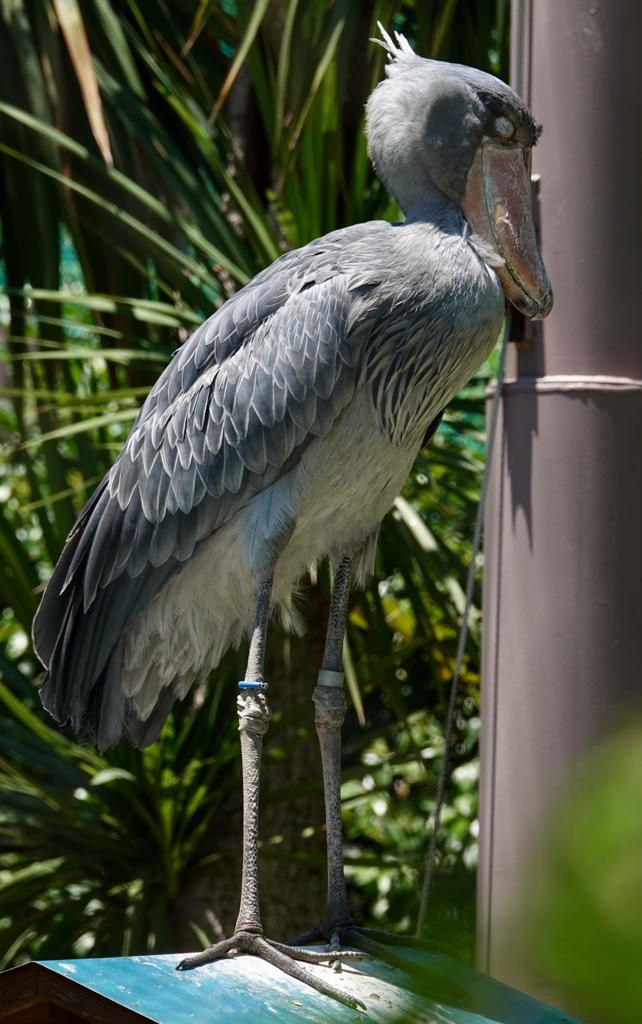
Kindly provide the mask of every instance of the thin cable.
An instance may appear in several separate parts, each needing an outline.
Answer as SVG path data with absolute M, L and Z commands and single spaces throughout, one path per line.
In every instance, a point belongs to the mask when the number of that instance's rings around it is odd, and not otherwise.
M 516 20 L 516 46 L 514 52 L 514 63 L 515 65 L 511 83 L 518 94 L 523 97 L 525 96 L 525 80 L 524 67 L 526 20 L 525 4 L 524 0 L 518 0 L 513 3 L 512 11 L 512 15 Z
M 455 670 L 451 686 L 446 724 L 444 750 L 438 782 L 433 829 L 430 839 L 415 937 L 421 937 L 427 910 L 433 874 L 440 823 L 449 771 L 459 685 L 467 641 L 469 621 L 472 605 L 478 555 L 480 550 L 486 499 L 489 483 L 498 417 L 503 387 L 508 336 L 510 329 L 510 315 L 506 315 L 500 353 L 496 388 L 491 408 L 487 439 L 487 453 L 475 526 L 471 559 L 468 571 L 464 609 L 460 629 Z
M 496 751 L 498 711 L 498 690 L 497 682 L 499 667 L 502 578 L 501 573 L 503 541 L 504 494 L 505 476 L 503 471 L 499 474 L 497 502 L 496 547 L 496 558 L 495 571 L 496 575 L 494 619 L 495 627 L 493 641 L 494 646 L 492 699 L 493 705 L 489 724 L 492 728 L 491 750 Z M 493 848 L 495 841 L 495 834 L 491 825 L 486 840 L 490 845 L 491 852 L 487 859 L 488 875 L 486 890 L 488 897 L 487 907 L 490 907 L 493 882 L 490 866 L 494 863 Z M 490 926 L 491 916 L 488 909 L 484 951 L 486 961 L 485 972 L 490 973 L 489 955 L 490 951 Z M 494 780 L 486 796 L 491 802 L 491 807 L 487 817 L 487 821 L 494 822 L 494 805 L 496 788 Z M 500 467 L 503 467 L 506 447 L 506 429 L 501 432 L 499 448 Z M 491 768 L 494 776 L 496 770 L 496 759 L 493 758 Z

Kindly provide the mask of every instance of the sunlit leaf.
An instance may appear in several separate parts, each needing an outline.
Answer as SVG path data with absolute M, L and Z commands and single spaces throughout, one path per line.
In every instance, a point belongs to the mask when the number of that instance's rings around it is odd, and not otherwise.
M 56 14 L 66 40 L 79 82 L 92 132 L 106 164 L 113 166 L 109 137 L 95 74 L 93 68 L 91 53 L 79 5 L 77 0 L 52 0 Z

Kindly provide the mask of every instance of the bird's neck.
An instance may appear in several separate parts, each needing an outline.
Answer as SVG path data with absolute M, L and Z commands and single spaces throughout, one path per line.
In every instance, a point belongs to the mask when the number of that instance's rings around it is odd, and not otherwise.
M 449 234 L 463 234 L 466 222 L 460 207 L 434 186 L 424 192 L 417 200 L 404 211 L 406 223 L 411 224 L 423 223 L 435 226 Z

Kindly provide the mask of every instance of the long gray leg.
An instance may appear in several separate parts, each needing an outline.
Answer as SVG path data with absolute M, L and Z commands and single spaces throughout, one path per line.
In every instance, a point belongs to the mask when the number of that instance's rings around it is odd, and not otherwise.
M 272 586 L 271 577 L 260 584 L 256 593 L 253 626 L 245 681 L 239 684 L 241 692 L 238 698 L 239 727 L 241 742 L 243 785 L 243 864 L 240 906 L 234 936 L 217 943 L 200 953 L 183 959 L 176 967 L 180 970 L 190 969 L 218 960 L 234 949 L 257 955 L 278 967 L 286 973 L 354 1009 L 365 1008 L 364 1004 L 306 971 L 296 961 L 319 963 L 361 958 L 361 954 L 334 951 L 325 953 L 291 948 L 264 938 L 260 915 L 258 875 L 258 818 L 260 771 L 263 736 L 267 730 L 271 714 L 267 701 L 264 674 L 265 647 Z
M 243 791 L 243 838 L 242 879 L 240 905 L 235 932 L 243 931 L 263 934 L 260 916 L 258 879 L 258 843 L 260 771 L 263 737 L 268 728 L 271 715 L 266 693 L 264 675 L 265 646 L 272 588 L 272 578 L 260 583 L 256 593 L 254 617 L 245 682 L 240 684 L 241 691 L 237 699 L 242 765 Z
M 315 721 L 321 752 L 323 770 L 327 835 L 328 887 L 327 909 L 325 919 L 332 927 L 330 946 L 337 949 L 340 945 L 340 931 L 352 925 L 352 919 L 349 911 L 344 873 L 341 810 L 341 728 L 345 719 L 346 703 L 343 688 L 342 654 L 349 592 L 352 573 L 352 560 L 346 556 L 341 561 L 335 572 L 329 618 L 322 667 L 313 696 L 316 709 Z
M 342 655 L 349 592 L 352 574 L 352 561 L 346 555 L 336 568 L 322 666 L 313 696 L 316 708 L 315 719 L 322 757 L 326 818 L 328 873 L 327 911 L 316 928 L 292 940 L 292 945 L 302 945 L 325 939 L 331 952 L 338 951 L 343 943 L 410 973 L 417 971 L 416 965 L 392 949 L 391 945 L 411 945 L 415 948 L 434 949 L 436 944 L 412 940 L 377 929 L 368 929 L 355 926 L 349 910 L 344 870 L 340 788 L 341 780 L 341 727 L 345 718 L 346 704 L 343 688 Z M 469 1000 L 463 989 L 447 981 L 423 964 L 420 971 L 431 986 L 431 995 L 464 1003 Z
M 344 873 L 340 786 L 341 782 L 341 727 L 345 718 L 346 704 L 343 688 L 342 653 L 349 592 L 352 574 L 352 559 L 346 555 L 335 569 L 329 617 L 322 666 L 313 695 L 316 711 L 315 720 L 322 758 L 327 838 L 328 887 L 326 914 L 315 928 L 291 940 L 292 946 L 326 940 L 330 951 L 336 951 L 353 923 L 349 910 Z

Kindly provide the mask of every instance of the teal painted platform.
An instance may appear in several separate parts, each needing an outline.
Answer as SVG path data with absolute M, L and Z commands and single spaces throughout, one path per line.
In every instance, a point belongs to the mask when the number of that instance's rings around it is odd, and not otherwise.
M 395 1020 L 416 1024 L 576 1024 L 581 1022 L 437 953 L 400 951 L 419 966 L 426 965 L 470 992 L 472 1002 L 465 1008 L 433 1002 L 409 992 L 410 979 L 405 973 L 378 961 L 364 961 L 336 972 L 324 967 L 310 967 L 311 972 L 324 974 L 334 984 L 354 994 L 366 1004 L 368 1012 L 352 1010 L 295 981 L 257 958 L 240 955 L 186 973 L 174 970 L 181 957 L 173 955 L 40 962 L 19 967 L 0 975 L 0 1017 L 21 1024 L 45 1020 L 91 1021 L 97 1024 L 143 1024 L 144 1020 L 165 1024 L 232 1024 L 238 1022 L 282 1024 L 347 1024 L 359 1020 L 392 1024 Z M 60 1008 L 47 1018 L 35 1010 L 46 1005 Z

